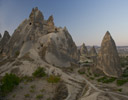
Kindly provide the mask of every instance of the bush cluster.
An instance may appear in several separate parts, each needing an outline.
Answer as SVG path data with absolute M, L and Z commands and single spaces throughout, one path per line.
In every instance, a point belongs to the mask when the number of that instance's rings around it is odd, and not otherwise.
M 38 67 L 33 74 L 34 77 L 44 77 L 46 74 L 44 68 L 40 67 Z
M 117 90 L 120 92 L 122 92 L 122 88 L 121 88 Z
M 18 51 L 16 51 L 15 54 L 16 57 L 19 56 L 20 52 Z
M 14 74 L 10 74 L 6 73 L 4 77 L 2 78 L 1 82 L 0 91 L 2 95 L 2 96 L 6 96 L 5 95 L 13 90 L 15 86 L 17 86 L 20 82 L 20 78 L 18 77 Z
M 78 70 L 78 73 L 81 74 L 85 74 L 85 71 Z
M 99 77 L 101 75 L 94 73 L 94 77 Z
M 128 80 L 126 79 L 118 79 L 117 82 L 116 82 L 118 86 L 121 86 L 128 82 Z
M 27 76 L 23 76 L 22 78 L 21 76 L 21 81 L 31 82 L 35 79 L 33 77 Z
M 58 83 L 60 81 L 60 77 L 59 76 L 51 75 L 47 78 L 47 81 L 50 83 Z
M 96 80 L 99 82 L 106 83 L 110 83 L 115 81 L 117 79 L 114 77 L 104 77 L 106 76 L 102 77 Z
M 43 94 L 40 94 L 36 95 L 36 98 L 39 99 L 43 98 Z

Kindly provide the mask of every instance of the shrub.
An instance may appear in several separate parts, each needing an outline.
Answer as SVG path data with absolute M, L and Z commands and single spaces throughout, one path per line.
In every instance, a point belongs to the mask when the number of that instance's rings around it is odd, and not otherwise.
M 89 73 L 90 70 L 90 67 L 87 69 Z
M 20 52 L 18 51 L 16 51 L 15 54 L 16 57 L 19 56 Z
M 0 88 L 0 90 L 3 96 L 4 96 L 8 93 L 12 91 L 14 87 L 18 85 L 20 81 L 20 78 L 18 77 L 14 74 L 10 74 L 6 73 L 6 75 L 2 78 L 1 83 L 2 84 Z
M 47 100 L 51 100 L 51 98 L 47 98 Z
M 94 77 L 90 77 L 91 80 L 94 80 Z
M 104 82 L 102 81 L 106 80 L 106 77 L 102 77 L 96 80 L 99 82 Z
M 46 74 L 44 70 L 44 68 L 38 67 L 33 74 L 34 77 L 44 77 Z
M 30 97 L 30 94 L 25 94 L 24 97 L 26 98 Z
M 128 73 L 124 73 L 123 72 L 122 77 L 128 77 Z
M 38 99 L 39 99 L 43 98 L 43 94 L 39 94 L 35 97 Z
M 25 76 L 21 78 L 21 81 L 30 82 L 32 82 L 34 80 L 33 77 Z
M 90 73 L 89 71 L 89 75 L 93 75 Z
M 103 82 L 107 83 L 110 83 L 115 81 L 117 79 L 115 77 L 111 77 L 109 78 Z
M 90 63 L 87 61 L 85 61 L 85 63 Z
M 36 91 L 34 89 L 30 89 L 29 92 L 34 93 Z
M 81 74 L 85 74 L 85 72 L 80 70 L 78 70 L 78 73 Z
M 102 77 L 96 80 L 99 82 L 106 83 L 110 83 L 115 81 L 117 79 L 114 77 L 104 77 L 106 76 Z
M 41 89 L 40 92 L 44 92 L 45 90 L 46 89 Z
M 70 71 L 73 71 L 73 68 L 69 68 Z
M 99 77 L 100 75 L 95 73 L 94 76 L 95 77 Z
M 21 87 L 20 85 L 20 89 L 23 89 L 22 85 Z
M 34 89 L 36 86 L 35 85 L 31 85 L 30 88 Z
M 118 79 L 116 83 L 117 83 L 118 86 L 122 86 L 123 85 L 127 82 L 128 82 L 128 80 L 126 79 Z
M 90 77 L 88 76 L 90 75 L 86 74 L 87 77 Z
M 120 92 L 122 92 L 122 88 L 121 88 L 117 90 Z
M 58 83 L 60 81 L 60 77 L 59 76 L 51 75 L 47 78 L 47 81 L 50 83 Z
M 16 94 L 13 94 L 12 97 L 15 98 L 16 96 Z

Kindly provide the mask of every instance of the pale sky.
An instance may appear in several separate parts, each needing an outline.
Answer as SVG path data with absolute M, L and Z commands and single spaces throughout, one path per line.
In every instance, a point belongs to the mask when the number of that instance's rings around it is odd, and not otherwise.
M 84 42 L 87 45 L 100 45 L 103 37 L 107 30 L 110 32 L 117 45 L 128 45 L 128 0 L 0 0 L 0 33 L 2 33 L 3 34 L 5 30 L 10 31 L 8 32 L 12 35 L 14 31 L 23 20 L 28 17 L 32 9 L 32 8 L 37 6 L 42 12 L 46 20 L 50 15 L 54 15 L 54 22 L 56 26 L 60 26 L 62 27 L 66 26 L 72 36 L 73 40 L 75 41 L 76 45 L 80 45 Z

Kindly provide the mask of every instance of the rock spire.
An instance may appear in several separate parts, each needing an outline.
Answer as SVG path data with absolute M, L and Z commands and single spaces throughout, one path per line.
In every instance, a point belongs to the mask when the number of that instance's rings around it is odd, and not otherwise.
M 117 50 L 116 45 L 113 39 L 108 31 L 107 31 L 102 41 L 101 48 L 99 52 L 97 62 L 98 60 L 97 64 L 97 68 L 98 68 L 104 72 L 107 76 L 117 77 L 121 76 L 122 71 L 121 69 L 120 62 Z

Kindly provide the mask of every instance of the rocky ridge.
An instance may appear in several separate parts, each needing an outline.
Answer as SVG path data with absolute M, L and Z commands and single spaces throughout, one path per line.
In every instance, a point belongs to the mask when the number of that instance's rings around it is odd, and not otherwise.
M 43 14 L 39 11 L 37 7 L 35 8 L 33 8 L 31 13 L 30 14 L 29 19 L 25 19 L 18 27 L 14 32 L 12 36 L 8 42 L 6 48 L 3 48 L 3 53 L 8 54 L 5 56 L 14 57 L 18 52 L 19 56 L 19 58 L 23 56 L 31 50 L 33 49 L 34 50 L 39 54 L 41 58 L 47 62 L 56 66 L 67 67 L 67 66 L 71 66 L 71 63 L 76 62 L 79 58 L 77 48 L 73 40 L 66 27 L 64 28 L 59 28 L 55 26 L 53 20 L 54 20 L 53 16 L 51 16 L 47 19 L 49 20 L 44 20 Z

